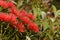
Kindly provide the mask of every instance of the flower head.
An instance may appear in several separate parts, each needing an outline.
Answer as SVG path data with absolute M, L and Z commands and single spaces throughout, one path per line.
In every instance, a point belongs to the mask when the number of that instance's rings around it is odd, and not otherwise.
M 30 30 L 31 30 L 36 33 L 40 31 L 39 30 L 38 26 L 34 23 L 30 23 L 30 25 L 29 23 L 27 28 Z
M 6 6 L 11 7 L 15 7 L 14 3 L 10 1 L 9 0 L 7 4 L 9 5 Z
M 32 21 L 27 17 L 20 17 L 20 21 L 21 20 L 26 24 L 28 24 Z
M 1 5 L 4 9 L 8 8 L 8 6 L 6 2 L 4 1 L 0 1 L 0 7 Z
M 24 25 L 22 23 L 18 23 L 17 26 L 18 31 L 20 32 L 24 32 Z

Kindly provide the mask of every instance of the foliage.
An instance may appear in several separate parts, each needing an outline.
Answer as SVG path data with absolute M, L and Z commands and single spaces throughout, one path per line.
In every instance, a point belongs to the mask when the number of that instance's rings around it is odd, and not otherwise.
M 34 14 L 34 19 L 33 18 L 31 20 L 34 21 L 31 23 L 32 26 L 32 23 L 35 24 L 36 23 L 38 26 L 39 27 L 39 32 L 36 33 L 33 33 L 36 32 L 36 31 L 33 30 L 34 32 L 32 32 L 31 30 L 28 30 L 27 28 L 25 30 L 27 31 L 22 33 L 22 32 L 18 32 L 18 29 L 16 28 L 11 29 L 9 26 L 9 23 L 5 23 L 5 22 L 0 22 L 0 35 L 1 35 L 1 38 L 2 40 L 27 40 L 28 39 L 28 40 L 60 40 L 60 10 L 57 10 L 56 6 L 53 5 L 51 0 L 46 1 L 46 0 L 9 0 L 10 1 L 14 3 L 17 9 L 17 10 L 21 10 L 24 9 L 29 14 L 30 13 Z M 1 12 L 8 13 L 7 9 L 5 9 L 3 7 L 0 7 L 0 10 Z M 27 24 L 24 24 L 25 27 L 27 27 Z M 23 14 L 22 16 L 25 15 Z M 24 18 L 22 17 L 21 19 Z M 14 11 L 15 13 L 16 11 Z M 35 22 L 35 23 L 33 23 L 33 22 Z M 18 21 L 21 22 L 21 21 Z M 24 19 L 23 20 L 24 21 Z M 32 28 L 33 29 L 33 27 Z M 8 0 L 7 0 L 8 1 Z M 9 9 L 8 9 L 9 10 Z M 30 16 L 31 17 L 31 16 Z M 19 19 L 18 19 L 19 20 Z M 33 20 L 32 20 L 33 19 Z M 27 21 L 27 20 L 26 20 Z M 29 23 L 29 22 L 28 22 Z

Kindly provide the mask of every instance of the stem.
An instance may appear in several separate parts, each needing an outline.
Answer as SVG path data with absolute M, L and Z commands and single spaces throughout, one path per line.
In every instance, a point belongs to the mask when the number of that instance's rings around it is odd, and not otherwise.
M 16 30 L 13 34 L 8 37 L 8 39 L 16 33 L 17 32 Z
M 2 31 L 3 25 L 1 25 L 1 31 L 0 36 L 0 40 L 2 40 Z
M 7 24 L 7 28 L 6 27 L 4 34 L 3 32 L 3 37 L 4 35 L 6 32 L 6 31 L 9 27 L 9 24 Z

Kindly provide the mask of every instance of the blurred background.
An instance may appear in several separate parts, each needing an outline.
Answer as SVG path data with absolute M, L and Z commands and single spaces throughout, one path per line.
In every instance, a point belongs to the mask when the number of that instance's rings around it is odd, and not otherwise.
M 13 3 L 15 5 L 16 9 L 12 10 L 15 12 L 17 8 L 19 11 L 23 10 L 24 10 L 28 13 L 26 14 L 33 14 L 34 16 L 34 20 L 30 20 L 34 23 L 37 24 L 38 28 L 39 26 L 39 32 L 35 33 L 33 31 L 26 29 L 28 28 L 24 29 L 27 31 L 23 33 L 17 31 L 19 30 L 16 28 L 12 29 L 8 26 L 11 26 L 7 24 L 9 23 L 1 22 L 0 21 L 0 32 L 1 30 L 0 40 L 60 40 L 60 0 L 6 0 L 6 2 L 10 2 L 9 1 Z M 0 6 L 0 12 L 9 13 L 10 8 L 6 9 L 5 10 L 2 6 L 4 5 Z M 17 18 L 18 22 L 19 22 L 23 21 L 18 19 Z M 28 27 L 26 26 L 28 25 L 24 24 L 25 27 Z M 3 26 L 2 28 L 1 26 L 2 24 Z M 21 12 L 25 13 L 23 11 Z M 4 2 L 5 2 L 5 1 L 4 0 Z M 0 4 L 1 4 L 1 3 L 0 2 Z
M 60 9 L 60 0 L 53 0 L 53 4 L 59 9 Z

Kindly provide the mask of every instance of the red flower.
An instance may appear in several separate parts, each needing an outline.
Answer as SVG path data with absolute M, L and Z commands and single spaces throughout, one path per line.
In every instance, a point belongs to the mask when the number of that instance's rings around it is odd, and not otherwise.
M 33 20 L 34 19 L 34 15 L 33 14 L 29 14 L 26 16 Z
M 18 23 L 17 26 L 19 32 L 24 32 L 24 25 L 22 23 Z
M 0 13 L 0 21 L 4 21 L 7 22 L 8 20 L 8 15 L 4 14 L 5 13 Z
M 24 23 L 28 24 L 32 21 L 27 17 L 20 17 L 20 21 L 21 19 Z
M 31 30 L 36 33 L 39 32 L 38 26 L 36 24 L 32 23 L 28 24 L 28 27 L 26 27 L 30 30 Z
M 16 7 L 12 7 L 11 9 L 10 7 L 10 11 L 9 9 L 10 13 L 16 14 L 14 15 L 18 15 L 18 11 L 17 11 Z
M 25 10 L 21 10 L 19 13 L 20 16 L 25 16 L 31 18 L 29 19 L 34 19 L 34 15 L 32 14 L 28 14 Z
M 0 21 L 2 21 L 10 23 L 10 27 L 14 28 L 14 26 L 17 26 L 19 32 L 24 32 L 24 25 L 22 23 L 18 23 L 17 18 L 17 17 L 21 20 L 23 20 L 21 21 L 25 24 L 28 24 L 28 27 L 26 27 L 30 30 L 35 31 L 33 32 L 38 32 L 39 30 L 36 24 L 35 24 L 29 19 L 34 19 L 34 15 L 32 14 L 28 14 L 25 10 L 21 10 L 20 13 L 16 8 L 14 4 L 15 3 L 13 3 L 10 1 L 7 2 L 2 0 L 0 2 L 0 6 L 4 8 L 4 9 L 9 8 L 11 9 L 9 9 L 10 13 L 11 14 L 0 13 Z
M 15 6 L 13 2 L 10 1 L 6 4 L 8 4 L 8 7 L 15 7 Z
M 0 1 L 0 7 L 1 5 L 4 9 L 8 8 L 8 6 L 6 2 L 4 1 Z
M 18 24 L 17 23 L 16 17 L 17 18 L 15 15 L 11 14 L 9 14 L 9 22 L 14 25 Z
M 26 11 L 24 10 L 22 10 L 19 12 L 20 16 L 27 16 L 28 15 Z
M 16 17 L 12 14 L 10 14 L 0 13 L 0 21 L 9 22 L 14 25 L 14 24 L 18 24 L 17 23 Z

